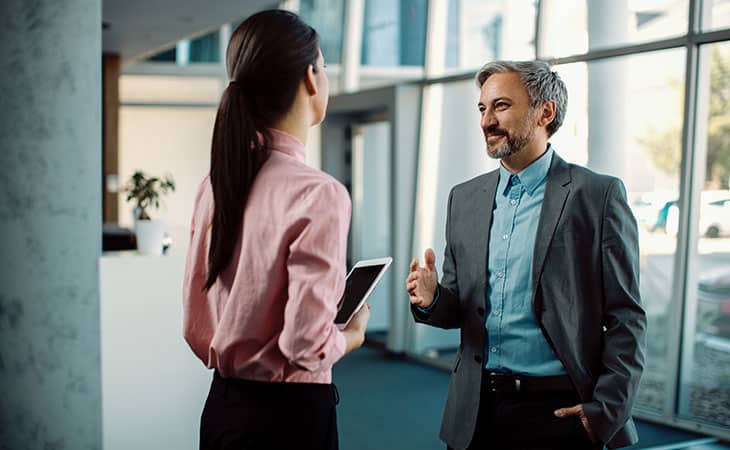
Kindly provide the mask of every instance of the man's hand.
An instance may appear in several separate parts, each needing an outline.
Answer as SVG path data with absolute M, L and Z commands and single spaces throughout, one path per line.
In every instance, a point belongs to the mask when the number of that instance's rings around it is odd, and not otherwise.
M 580 419 L 590 439 L 594 444 L 598 442 L 598 437 L 591 428 L 587 418 L 584 412 L 582 405 L 581 404 L 571 407 L 559 409 L 554 412 L 555 416 L 562 418 L 573 416 L 578 416 Z
M 413 259 L 410 266 L 410 272 L 406 280 L 406 287 L 412 304 L 422 308 L 427 308 L 432 304 L 437 286 L 438 276 L 435 265 L 435 255 L 432 249 L 428 248 L 424 254 L 425 267 L 420 267 L 418 259 Z

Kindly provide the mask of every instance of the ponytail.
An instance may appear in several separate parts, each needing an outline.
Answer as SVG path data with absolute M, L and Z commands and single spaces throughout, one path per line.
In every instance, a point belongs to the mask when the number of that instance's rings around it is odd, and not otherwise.
M 203 289 L 207 291 L 229 264 L 234 250 L 234 245 L 241 233 L 244 209 L 257 173 L 270 154 L 269 146 L 270 138 L 268 131 L 264 127 L 263 140 L 259 138 L 252 108 L 255 104 L 253 99 L 245 94 L 237 83 L 231 82 L 224 92 L 217 113 L 213 133 L 211 153 L 210 178 L 214 200 L 214 209 L 208 257 L 208 275 Z
M 230 263 L 237 241 L 242 234 L 244 210 L 257 173 L 270 155 L 271 136 L 268 130 L 287 114 L 295 101 L 299 86 L 309 65 L 315 65 L 319 52 L 319 41 L 316 31 L 300 20 L 296 14 L 282 10 L 271 10 L 257 13 L 243 21 L 232 34 L 226 53 L 227 74 L 231 81 L 223 93 L 215 121 L 211 149 L 210 179 L 214 202 L 214 208 L 208 254 L 208 275 L 203 289 L 207 292 Z

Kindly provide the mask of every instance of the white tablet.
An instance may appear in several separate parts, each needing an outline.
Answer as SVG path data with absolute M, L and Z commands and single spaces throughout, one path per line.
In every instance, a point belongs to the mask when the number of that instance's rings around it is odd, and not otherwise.
M 359 261 L 355 264 L 347 275 L 345 289 L 342 297 L 338 305 L 338 312 L 335 319 L 335 323 L 340 329 L 344 328 L 354 315 L 365 303 L 367 298 L 392 262 L 391 256 L 384 258 Z

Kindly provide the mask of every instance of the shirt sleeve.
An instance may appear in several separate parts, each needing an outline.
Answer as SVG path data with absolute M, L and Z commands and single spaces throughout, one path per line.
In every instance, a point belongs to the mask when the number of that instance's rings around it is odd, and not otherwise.
M 332 179 L 314 186 L 303 198 L 294 212 L 297 216 L 294 222 L 297 229 L 296 237 L 291 241 L 287 260 L 288 282 L 288 297 L 284 313 L 284 326 L 278 342 L 281 351 L 291 364 L 305 370 L 316 371 L 328 369 L 345 354 L 346 344 L 344 336 L 334 323 L 338 304 L 345 286 L 346 251 L 351 209 L 350 199 L 344 187 Z
M 207 277 L 207 258 L 208 240 L 205 232 L 208 222 L 202 211 L 206 211 L 206 204 L 205 187 L 210 183 L 207 176 L 200 186 L 196 195 L 193 214 L 191 221 L 189 246 L 186 258 L 183 286 L 183 336 L 193 352 L 209 367 L 210 362 L 209 355 L 209 348 L 215 329 L 215 323 L 209 312 L 209 303 L 203 288 Z

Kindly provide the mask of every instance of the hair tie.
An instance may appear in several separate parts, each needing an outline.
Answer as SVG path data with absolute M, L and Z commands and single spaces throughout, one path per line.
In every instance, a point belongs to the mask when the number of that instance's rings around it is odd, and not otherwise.
M 237 84 L 236 80 L 230 80 L 229 82 L 229 86 L 236 86 Z

